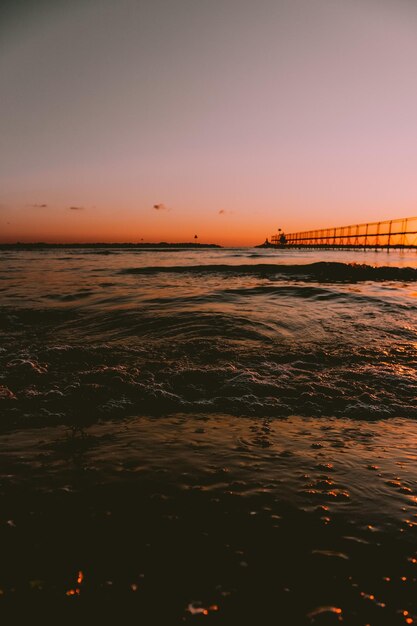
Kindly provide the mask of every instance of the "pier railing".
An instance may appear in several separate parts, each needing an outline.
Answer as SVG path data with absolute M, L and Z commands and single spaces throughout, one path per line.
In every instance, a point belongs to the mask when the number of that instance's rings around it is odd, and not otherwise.
M 417 217 L 410 217 L 400 219 L 321 229 L 285 234 L 285 241 L 281 232 L 271 236 L 271 243 L 277 245 L 283 244 L 296 247 L 367 248 L 417 248 Z

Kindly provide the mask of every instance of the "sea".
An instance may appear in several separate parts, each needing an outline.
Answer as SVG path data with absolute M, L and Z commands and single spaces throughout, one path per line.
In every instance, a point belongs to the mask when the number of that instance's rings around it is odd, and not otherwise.
M 60 248 L 0 250 L 0 543 L 3 564 L 0 571 L 0 612 L 17 620 L 52 609 L 63 617 L 112 616 L 121 623 L 165 624 L 266 624 L 379 626 L 417 623 L 417 258 L 416 250 L 309 250 L 246 248 Z

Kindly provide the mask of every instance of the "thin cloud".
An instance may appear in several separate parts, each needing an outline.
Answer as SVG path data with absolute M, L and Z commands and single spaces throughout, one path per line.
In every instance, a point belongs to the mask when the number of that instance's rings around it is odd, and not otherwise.
M 164 203 L 153 204 L 153 209 L 159 211 L 164 210 L 168 211 L 171 209 L 165 205 L 166 204 L 162 204 Z
M 68 207 L 69 210 L 74 211 L 81 211 L 85 210 L 85 207 L 79 206 L 72 206 Z
M 46 208 L 48 205 L 45 203 L 40 204 L 36 203 L 34 204 L 29 205 L 33 208 Z

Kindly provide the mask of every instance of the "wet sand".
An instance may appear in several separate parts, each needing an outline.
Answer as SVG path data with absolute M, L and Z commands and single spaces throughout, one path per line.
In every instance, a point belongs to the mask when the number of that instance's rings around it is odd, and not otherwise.
M 291 417 L 285 420 L 187 414 L 161 418 L 141 417 L 95 424 L 78 434 L 63 426 L 15 431 L 0 436 L 2 509 L 0 523 L 2 555 L 0 608 L 17 623 L 29 616 L 59 610 L 60 620 L 111 618 L 121 623 L 166 624 L 198 623 L 239 624 L 294 624 L 403 625 L 417 622 L 417 423 L 403 419 L 364 421 Z

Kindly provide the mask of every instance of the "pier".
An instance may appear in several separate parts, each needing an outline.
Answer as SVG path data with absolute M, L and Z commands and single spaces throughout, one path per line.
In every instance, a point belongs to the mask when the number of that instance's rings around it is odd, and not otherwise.
M 271 245 L 275 247 L 287 247 L 330 248 L 334 249 L 339 248 L 381 248 L 390 249 L 417 248 L 417 216 L 398 219 L 350 225 L 298 232 L 288 234 L 280 232 L 271 236 Z

